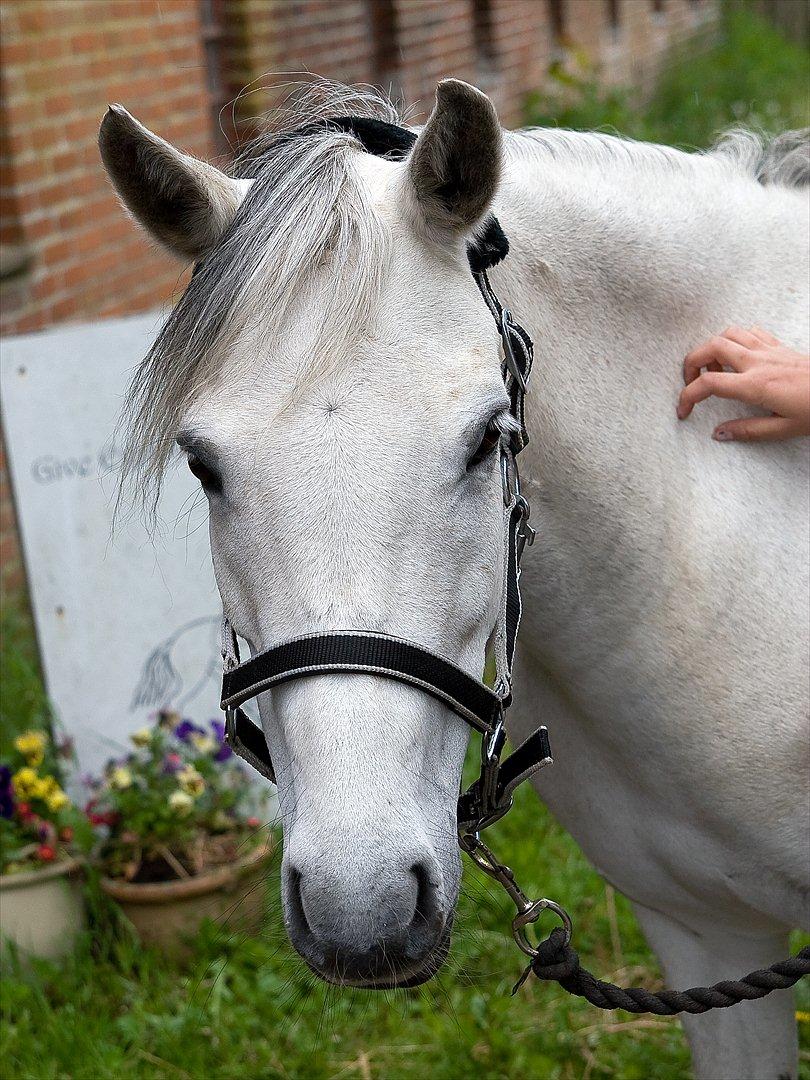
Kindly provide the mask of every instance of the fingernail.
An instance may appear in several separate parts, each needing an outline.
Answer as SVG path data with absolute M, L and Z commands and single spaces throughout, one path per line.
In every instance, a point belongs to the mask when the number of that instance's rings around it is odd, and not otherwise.
M 684 408 L 679 404 L 676 408 L 676 412 L 678 419 L 682 420 L 684 417 Z
M 726 429 L 720 428 L 713 433 L 713 438 L 718 441 L 732 441 L 733 437 L 732 433 Z

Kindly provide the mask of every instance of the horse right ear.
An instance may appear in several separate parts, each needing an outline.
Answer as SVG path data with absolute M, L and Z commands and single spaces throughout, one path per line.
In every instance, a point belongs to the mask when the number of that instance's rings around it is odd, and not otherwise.
M 111 105 L 102 122 L 99 134 L 99 147 L 104 166 L 125 208 L 155 239 L 184 260 L 198 260 L 217 243 L 232 220 L 252 181 L 232 179 L 215 167 L 181 152 L 146 128 L 120 105 Z
M 437 87 L 435 108 L 413 147 L 408 162 L 408 175 L 418 214 L 430 235 L 452 236 L 471 232 L 488 210 L 500 180 L 502 160 L 502 134 L 495 108 L 487 96 L 467 83 L 454 79 L 445 79 Z

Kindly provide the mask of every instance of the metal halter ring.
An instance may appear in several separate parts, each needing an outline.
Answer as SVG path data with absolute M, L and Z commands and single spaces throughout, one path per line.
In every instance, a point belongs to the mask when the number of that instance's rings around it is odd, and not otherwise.
M 533 958 L 538 955 L 538 950 L 531 944 L 526 933 L 526 927 L 537 921 L 544 910 L 550 910 L 556 914 L 561 921 L 564 932 L 564 945 L 569 945 L 572 933 L 572 921 L 567 912 L 558 904 L 554 901 L 546 898 L 542 898 L 533 902 L 527 907 L 516 915 L 512 923 L 512 930 L 514 939 L 519 948 L 527 955 Z

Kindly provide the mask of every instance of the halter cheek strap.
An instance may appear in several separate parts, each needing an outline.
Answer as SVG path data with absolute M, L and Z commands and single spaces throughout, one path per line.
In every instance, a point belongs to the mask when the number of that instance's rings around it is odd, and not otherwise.
M 500 463 L 503 497 L 503 554 L 500 609 L 493 636 L 495 679 L 492 689 L 447 659 L 421 645 L 386 634 L 360 629 L 342 629 L 290 639 L 240 662 L 237 638 L 226 616 L 223 621 L 222 654 L 224 669 L 221 705 L 226 716 L 226 739 L 233 750 L 272 782 L 276 777 L 263 731 L 240 708 L 243 703 L 288 681 L 327 673 L 373 675 L 409 684 L 437 699 L 482 734 L 481 775 L 458 800 L 459 832 L 469 837 L 496 821 L 510 808 L 514 788 L 551 760 L 547 730 L 542 726 L 502 763 L 500 759 L 505 740 L 503 716 L 511 701 L 513 661 L 521 614 L 519 582 L 521 555 L 535 535 L 528 523 L 529 507 L 520 490 L 517 457 L 528 441 L 524 420 L 524 400 L 534 352 L 530 338 L 498 300 L 487 277 L 487 269 L 505 257 L 509 245 L 494 216 L 490 215 L 467 251 L 472 275 L 499 330 L 503 352 L 502 372 L 513 418 L 517 421 L 514 433 L 500 444 Z M 354 135 L 370 153 L 403 159 L 417 138 L 405 129 L 364 118 L 346 117 L 324 122 Z

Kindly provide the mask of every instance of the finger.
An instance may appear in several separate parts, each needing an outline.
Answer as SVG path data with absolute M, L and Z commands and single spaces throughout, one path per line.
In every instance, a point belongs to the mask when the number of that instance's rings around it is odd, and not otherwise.
M 724 422 L 714 431 L 713 438 L 718 441 L 734 441 L 755 442 L 772 441 L 792 438 L 801 434 L 801 426 L 796 421 L 776 416 L 743 418 Z
M 683 367 L 684 381 L 687 385 L 699 376 L 701 370 L 711 364 L 729 367 L 738 372 L 746 370 L 752 359 L 750 350 L 722 336 L 716 336 L 689 353 L 685 358 Z
M 689 415 L 696 404 L 711 396 L 733 399 L 751 404 L 758 404 L 759 390 L 743 375 L 726 372 L 705 372 L 681 390 L 677 410 L 678 419 L 684 419 Z
M 761 346 L 765 342 L 761 338 L 754 333 L 753 328 L 747 330 L 737 326 L 731 326 L 724 331 L 721 337 L 743 346 L 747 349 L 755 349 Z
M 778 338 L 777 338 L 769 332 L 758 326 L 751 326 L 749 332 L 759 338 L 760 341 L 764 344 L 773 346 L 781 344 Z

